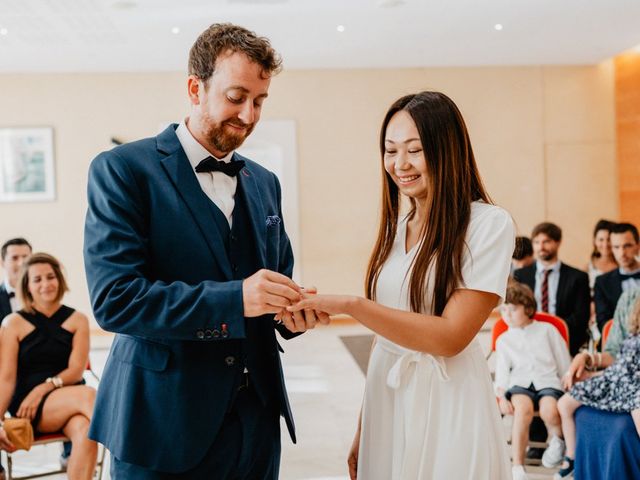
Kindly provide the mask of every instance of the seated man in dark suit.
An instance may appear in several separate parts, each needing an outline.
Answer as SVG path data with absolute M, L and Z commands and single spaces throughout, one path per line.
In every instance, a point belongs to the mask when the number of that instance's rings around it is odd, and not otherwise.
M 587 273 L 558 261 L 558 251 L 562 238 L 562 231 L 558 226 L 552 223 L 545 222 L 538 225 L 533 229 L 531 237 L 536 262 L 530 266 L 516 270 L 514 274 L 514 279 L 527 285 L 534 291 L 539 310 L 555 315 L 563 319 L 568 325 L 570 337 L 570 355 L 575 355 L 588 338 L 588 329 L 590 293 Z
M 618 223 L 611 228 L 610 238 L 612 251 L 619 268 L 597 277 L 594 289 L 594 297 L 596 312 L 596 318 L 599 329 L 603 330 L 605 324 L 612 318 L 619 299 L 623 292 L 640 286 L 640 263 L 637 258 L 640 253 L 640 246 L 638 230 L 634 225 L 627 223 Z

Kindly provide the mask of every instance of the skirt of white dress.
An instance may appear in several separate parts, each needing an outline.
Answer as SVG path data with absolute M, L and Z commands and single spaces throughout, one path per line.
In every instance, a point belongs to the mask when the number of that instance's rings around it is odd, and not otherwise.
M 512 478 L 507 446 L 487 364 L 480 346 L 475 339 L 464 351 L 454 357 L 438 357 L 404 348 L 378 335 L 369 364 L 363 408 L 360 446 L 358 464 L 358 480 L 504 480 Z

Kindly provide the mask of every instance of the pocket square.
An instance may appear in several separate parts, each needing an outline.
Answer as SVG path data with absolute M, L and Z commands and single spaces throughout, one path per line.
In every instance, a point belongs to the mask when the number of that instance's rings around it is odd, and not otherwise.
M 274 216 L 267 216 L 266 219 L 266 225 L 267 227 L 276 226 L 280 225 L 281 221 L 280 217 L 276 215 L 272 215 Z

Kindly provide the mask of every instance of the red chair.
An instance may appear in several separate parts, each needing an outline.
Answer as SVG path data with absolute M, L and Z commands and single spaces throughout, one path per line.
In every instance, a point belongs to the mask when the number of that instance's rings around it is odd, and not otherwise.
M 602 335 L 602 350 L 604 350 L 609 334 L 613 324 L 613 319 L 609 319 L 605 324 L 603 328 Z
M 557 329 L 568 346 L 569 346 L 569 330 L 566 322 L 559 317 L 543 312 L 536 312 L 533 318 L 534 320 L 549 323 Z M 502 318 L 499 318 L 494 325 L 492 331 L 491 352 L 495 351 L 497 340 L 501 334 L 508 330 L 508 326 Z

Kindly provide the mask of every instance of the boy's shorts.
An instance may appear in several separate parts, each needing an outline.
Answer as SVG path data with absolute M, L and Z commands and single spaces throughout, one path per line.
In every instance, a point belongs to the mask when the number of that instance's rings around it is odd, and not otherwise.
M 515 385 L 505 392 L 505 399 L 510 400 L 512 395 L 517 394 L 522 394 L 527 396 L 531 399 L 534 404 L 534 408 L 537 409 L 539 401 L 542 397 L 547 396 L 551 396 L 557 400 L 564 395 L 563 391 L 553 388 L 544 388 L 540 390 L 535 390 L 533 383 L 527 388 Z

